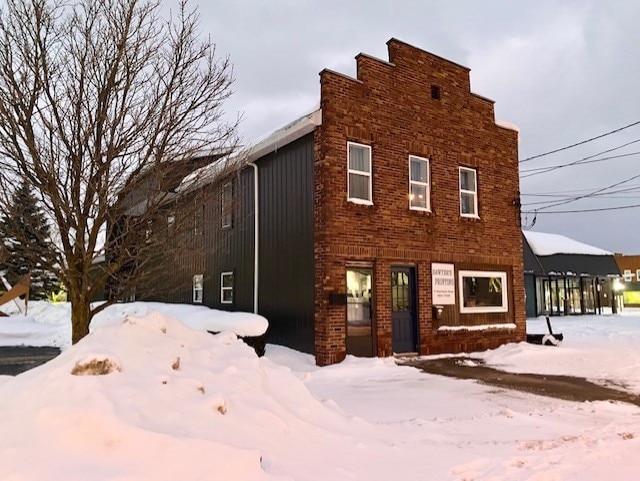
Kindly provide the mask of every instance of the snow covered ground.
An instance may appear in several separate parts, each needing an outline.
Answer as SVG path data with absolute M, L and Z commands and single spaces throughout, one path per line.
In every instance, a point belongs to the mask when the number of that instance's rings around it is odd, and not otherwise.
M 188 306 L 171 306 L 172 314 L 166 312 L 167 307 L 138 305 L 135 315 L 114 311 L 79 344 L 68 348 L 52 362 L 14 378 L 0 376 L 0 480 L 212 480 L 383 480 L 394 479 L 419 480 L 635 480 L 640 463 L 640 408 L 622 403 L 574 403 L 478 385 L 474 382 L 431 376 L 411 368 L 397 366 L 392 359 L 360 359 L 349 357 L 341 364 L 318 369 L 310 356 L 277 346 L 268 346 L 265 358 L 260 359 L 230 332 L 213 336 L 187 326 L 190 317 L 199 315 Z M 603 382 L 608 379 L 640 393 L 640 313 L 625 313 L 620 316 L 591 316 L 552 320 L 554 329 L 566 336 L 561 348 L 516 344 L 473 355 L 505 370 L 582 375 Z M 57 322 L 46 306 L 39 315 L 34 305 L 31 319 L 0 320 L 0 341 L 5 329 L 15 335 L 17 321 L 69 329 L 61 314 Z M 543 320 L 531 320 L 530 332 L 544 332 Z M 86 375 L 93 371 L 109 372 L 103 375 Z M 31 327 L 24 326 L 23 338 Z

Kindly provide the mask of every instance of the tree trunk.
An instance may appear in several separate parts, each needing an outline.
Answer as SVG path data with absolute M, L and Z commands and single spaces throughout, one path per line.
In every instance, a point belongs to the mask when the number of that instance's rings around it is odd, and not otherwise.
M 75 344 L 87 335 L 89 334 L 89 325 L 91 320 L 90 309 L 90 301 L 84 299 L 80 298 L 71 300 L 71 310 L 72 332 L 72 343 Z

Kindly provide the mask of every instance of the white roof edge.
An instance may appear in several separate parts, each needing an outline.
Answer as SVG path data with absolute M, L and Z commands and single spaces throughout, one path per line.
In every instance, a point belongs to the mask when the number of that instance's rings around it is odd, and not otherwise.
M 520 132 L 520 128 L 516 125 L 510 122 L 501 120 L 495 120 L 495 124 L 500 127 L 503 128 L 510 130 L 515 131 L 519 133 Z
M 322 109 L 317 109 L 310 113 L 303 116 L 276 130 L 259 141 L 248 150 L 247 158 L 252 161 L 264 156 L 298 139 L 311 132 L 322 123 Z

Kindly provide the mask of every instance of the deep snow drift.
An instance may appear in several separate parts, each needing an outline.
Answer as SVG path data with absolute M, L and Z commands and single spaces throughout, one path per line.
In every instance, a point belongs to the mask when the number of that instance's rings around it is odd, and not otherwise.
M 636 480 L 640 447 L 640 408 L 620 403 L 574 403 L 482 386 L 475 383 L 426 375 L 412 368 L 396 366 L 393 359 L 358 359 L 350 357 L 341 364 L 322 368 L 315 367 L 312 357 L 278 346 L 268 346 L 266 358 L 260 359 L 230 332 L 212 336 L 161 313 L 149 312 L 138 316 L 113 316 L 83 340 L 46 365 L 13 378 L 0 377 L 0 479 L 21 480 L 206 480 L 213 479 L 378 480 L 399 479 L 453 480 Z M 573 318 L 554 322 L 554 328 L 565 333 L 565 343 L 559 348 L 517 344 L 480 354 L 488 361 L 515 370 L 594 371 L 594 379 L 616 378 L 635 389 L 640 373 L 634 353 L 640 352 L 640 315 Z M 174 306 L 175 312 L 187 319 L 190 306 Z M 629 362 L 614 362 L 619 355 Z M 96 370 L 104 375 L 87 375 Z

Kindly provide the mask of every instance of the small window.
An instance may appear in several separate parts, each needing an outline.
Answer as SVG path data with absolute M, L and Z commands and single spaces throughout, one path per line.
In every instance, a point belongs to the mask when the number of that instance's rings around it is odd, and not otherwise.
M 429 159 L 413 156 L 409 156 L 409 172 L 410 176 L 409 183 L 409 203 L 410 209 L 415 210 L 430 211 L 429 164 Z
M 636 272 L 636 281 L 640 282 L 640 269 L 637 269 Z
M 630 269 L 625 269 L 623 275 L 624 281 L 627 282 L 632 282 L 633 280 L 633 275 Z
M 173 230 L 175 226 L 175 214 L 171 214 L 167 215 L 167 228 L 168 232 L 173 232 Z
M 203 275 L 193 275 L 193 303 L 203 303 Z
M 233 272 L 222 272 L 221 275 L 221 303 L 226 304 L 233 304 L 233 285 L 234 283 Z
M 433 85 L 431 87 L 431 95 L 432 99 L 439 100 L 441 99 L 441 90 L 439 86 Z
M 223 186 L 221 202 L 221 214 L 222 224 L 221 222 L 223 228 L 231 228 L 233 223 L 233 185 L 230 181 Z
M 371 147 L 364 145 L 348 142 L 348 200 L 352 202 L 370 205 L 373 204 L 372 199 L 372 181 L 371 158 Z
M 204 231 L 204 215 L 205 207 L 204 205 L 199 209 L 197 209 L 194 215 L 194 236 L 201 236 Z
M 505 272 L 473 271 L 459 271 L 459 278 L 460 313 L 477 313 L 508 312 L 507 291 L 507 276 Z
M 461 216 L 478 218 L 478 206 L 477 173 L 475 169 L 460 167 L 459 169 L 460 191 L 460 210 Z

